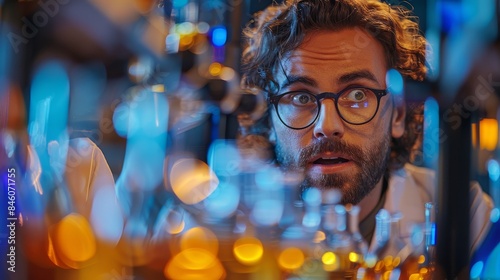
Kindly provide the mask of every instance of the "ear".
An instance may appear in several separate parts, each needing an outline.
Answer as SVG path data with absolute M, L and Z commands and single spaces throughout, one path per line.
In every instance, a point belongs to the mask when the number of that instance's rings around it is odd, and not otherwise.
M 391 130 L 391 134 L 393 138 L 399 138 L 403 136 L 405 130 L 406 108 L 406 104 L 404 100 L 400 97 L 394 96 L 394 105 L 391 122 L 392 122 Z

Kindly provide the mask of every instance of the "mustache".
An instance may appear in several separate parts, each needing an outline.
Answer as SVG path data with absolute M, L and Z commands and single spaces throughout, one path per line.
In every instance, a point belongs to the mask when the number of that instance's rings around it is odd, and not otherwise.
M 298 165 L 302 167 L 306 166 L 309 161 L 313 158 L 323 153 L 330 152 L 342 154 L 348 157 L 353 161 L 357 163 L 362 162 L 366 158 L 363 150 L 354 145 L 349 144 L 345 140 L 341 139 L 334 140 L 329 138 L 324 138 L 302 149 L 299 156 Z

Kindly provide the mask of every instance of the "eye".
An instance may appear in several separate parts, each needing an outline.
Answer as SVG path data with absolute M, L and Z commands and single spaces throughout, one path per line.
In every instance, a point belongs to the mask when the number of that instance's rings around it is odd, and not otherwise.
M 360 89 L 359 88 L 355 89 L 352 89 L 345 94 L 344 98 L 348 100 L 356 102 L 360 102 L 366 100 L 367 98 L 367 94 L 364 89 Z
M 313 104 L 317 103 L 315 99 L 311 94 L 303 92 L 298 92 L 296 93 L 292 93 L 291 96 L 292 104 L 298 106 L 303 106 Z

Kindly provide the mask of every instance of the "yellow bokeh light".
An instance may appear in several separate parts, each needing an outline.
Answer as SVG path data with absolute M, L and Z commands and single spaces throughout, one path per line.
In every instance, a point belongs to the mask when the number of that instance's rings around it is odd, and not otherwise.
M 351 262 L 356 263 L 360 261 L 360 255 L 354 252 L 350 252 L 348 257 Z
M 191 248 L 182 251 L 170 260 L 165 267 L 164 274 L 167 279 L 180 279 L 184 280 L 193 279 L 207 280 L 212 279 L 225 279 L 225 271 L 217 257 L 208 251 L 197 248 Z
M 215 77 L 215 76 L 219 76 L 222 72 L 223 67 L 222 66 L 220 63 L 215 62 L 211 64 L 210 63 L 209 70 L 209 74 Z
M 393 257 L 389 255 L 389 256 L 384 257 L 383 262 L 384 262 L 384 266 L 388 267 L 392 266 L 393 261 Z
M 47 255 L 49 259 L 51 262 L 59 267 L 68 269 L 69 268 L 78 268 L 78 264 L 77 266 L 75 262 L 64 260 L 67 262 L 65 262 L 59 258 L 55 250 L 54 246 L 54 242 L 52 237 L 53 233 L 53 229 L 49 230 L 48 240 Z
M 480 121 L 480 139 L 479 144 L 480 142 L 480 148 L 483 149 L 491 151 L 495 150 L 498 140 L 498 121 L 495 119 L 485 118 Z
M 413 273 L 415 274 L 411 274 L 409 277 L 409 280 L 420 280 L 420 274 L 416 273 Z
M 426 259 L 424 255 L 420 255 L 418 258 L 417 262 L 419 263 L 417 264 L 423 264 L 426 260 Z
M 336 255 L 332 252 L 325 252 L 322 257 L 322 262 L 327 265 L 330 265 L 335 263 L 337 259 Z
M 398 267 L 400 265 L 401 261 L 400 257 L 396 257 L 393 259 L 392 266 L 394 267 Z
M 426 268 L 421 268 L 419 272 L 421 273 L 419 274 L 427 274 L 428 273 L 428 269 Z
M 498 122 L 496 119 L 487 118 L 480 120 L 479 127 L 479 145 L 480 149 L 484 150 L 493 151 L 497 147 L 498 139 Z M 473 123 L 471 128 L 472 130 L 472 145 L 475 146 L 477 145 L 477 134 L 476 132 L 477 128 L 477 124 Z
M 163 93 L 165 90 L 165 88 L 163 84 L 156 84 L 151 86 L 151 91 L 155 93 Z
M 303 265 L 305 258 L 304 254 L 301 249 L 295 247 L 291 247 L 282 251 L 279 256 L 278 261 L 279 265 L 284 269 L 289 270 L 294 270 L 299 268 Z
M 54 234 L 54 247 L 55 253 L 64 259 L 67 259 L 71 261 L 82 262 L 86 261 L 93 257 L 96 251 L 96 241 L 91 226 L 85 217 L 76 213 L 71 213 L 63 218 L 55 227 Z
M 264 250 L 263 251 L 263 246 L 260 240 L 256 238 L 252 237 L 242 237 L 235 241 L 233 248 L 233 252 L 236 259 L 241 263 L 247 265 L 252 265 L 258 263 L 262 258 Z
M 377 262 L 374 269 L 377 273 L 378 272 L 382 270 L 384 266 L 384 262 L 382 261 L 377 261 Z
M 325 271 L 326 271 L 330 272 L 339 270 L 340 265 L 340 261 L 336 254 L 332 252 L 326 252 L 322 255 L 323 269 Z
M 179 49 L 182 51 L 184 51 L 190 48 L 194 43 L 194 37 L 191 35 L 184 35 L 180 37 L 179 45 Z
M 180 245 L 181 250 L 185 250 L 193 248 L 203 249 L 209 252 L 213 255 L 217 255 L 218 251 L 218 240 L 216 236 L 213 232 L 206 228 L 200 227 L 195 227 L 185 232 L 181 238 Z
M 217 188 L 219 181 L 217 177 L 207 164 L 202 161 L 195 159 L 184 158 L 177 161 L 173 164 L 169 177 L 172 189 L 176 196 L 185 204 L 195 204 L 204 200 Z

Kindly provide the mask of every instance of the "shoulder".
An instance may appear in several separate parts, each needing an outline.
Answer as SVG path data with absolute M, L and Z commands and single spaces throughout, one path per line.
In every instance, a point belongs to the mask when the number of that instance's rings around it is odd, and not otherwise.
M 404 229 L 401 233 L 404 237 L 409 236 L 408 230 L 412 224 L 424 223 L 425 203 L 434 201 L 434 193 L 436 184 L 435 177 L 435 172 L 429 169 L 407 164 L 402 168 L 391 172 L 389 179 L 384 208 L 391 212 L 399 212 L 403 214 L 402 224 Z
M 403 213 L 405 222 L 407 224 L 423 222 L 424 218 L 425 203 L 430 202 L 437 203 L 437 179 L 436 172 L 427 168 L 419 167 L 410 164 L 406 164 L 403 168 L 392 172 L 390 176 L 386 203 L 385 207 L 392 211 L 399 211 Z M 490 213 L 494 206 L 491 199 L 482 189 L 478 182 L 474 181 L 470 183 L 470 220 L 471 224 L 470 231 L 470 245 L 472 250 L 475 250 L 487 234 L 490 227 Z
M 405 180 L 410 182 L 418 187 L 424 188 L 428 190 L 434 189 L 436 185 L 436 175 L 435 171 L 427 168 L 421 167 L 416 166 L 411 164 L 405 164 L 404 167 L 392 173 L 395 176 L 399 176 L 405 178 Z
M 398 200 L 399 206 L 408 199 L 413 201 L 417 199 L 419 203 L 423 201 L 422 208 L 426 202 L 434 202 L 436 186 L 437 186 L 436 175 L 434 171 L 427 168 L 419 167 L 407 163 L 403 168 L 393 171 L 390 175 L 387 189 L 389 198 Z

